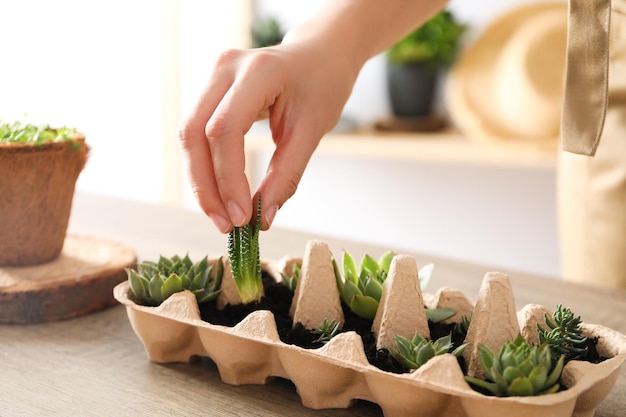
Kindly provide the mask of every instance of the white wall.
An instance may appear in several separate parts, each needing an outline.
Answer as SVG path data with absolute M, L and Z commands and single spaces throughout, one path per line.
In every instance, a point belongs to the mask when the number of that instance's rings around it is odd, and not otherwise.
M 0 2 L 0 50 L 2 54 L 0 72 L 0 120 L 11 121 L 27 116 L 31 122 L 73 126 L 85 133 L 91 151 L 87 165 L 78 181 L 77 189 L 151 202 L 180 202 L 186 183 L 182 175 L 175 135 L 182 114 L 206 80 L 210 62 L 224 48 L 245 46 L 249 21 L 249 1 L 187 0 L 21 0 Z

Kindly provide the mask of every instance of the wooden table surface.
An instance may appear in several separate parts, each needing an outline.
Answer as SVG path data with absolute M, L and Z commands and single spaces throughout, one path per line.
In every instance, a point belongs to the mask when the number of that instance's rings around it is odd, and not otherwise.
M 188 364 L 159 365 L 149 361 L 141 344 L 129 325 L 124 308 L 117 306 L 85 317 L 41 325 L 0 325 L 0 416 L 314 416 L 383 416 L 378 405 L 360 401 L 349 409 L 311 410 L 302 406 L 293 385 L 289 381 L 277 379 L 264 386 L 230 386 L 221 382 L 216 366 L 208 359 Z M 213 256 L 225 253 L 226 237 L 219 234 L 205 217 L 198 213 L 80 193 L 75 198 L 69 233 L 109 238 L 134 248 L 140 259 L 155 259 L 160 255 L 189 254 L 194 259 L 207 255 Z M 559 303 L 569 306 L 587 322 L 605 325 L 626 334 L 626 292 L 570 284 L 510 271 L 502 271 L 510 274 L 518 310 L 526 303 L 538 303 L 553 308 Z M 264 258 L 277 259 L 285 255 L 302 256 L 306 242 L 313 238 L 325 240 L 338 257 L 344 248 L 359 258 L 366 253 L 378 256 L 388 249 L 359 243 L 284 230 L 274 229 L 261 234 L 261 251 Z M 483 275 L 493 268 L 410 253 L 420 265 L 432 261 L 437 266 L 430 285 L 432 292 L 442 285 L 460 288 L 470 299 L 475 300 Z M 624 366 L 614 389 L 597 410 L 597 417 L 626 417 L 626 366 Z

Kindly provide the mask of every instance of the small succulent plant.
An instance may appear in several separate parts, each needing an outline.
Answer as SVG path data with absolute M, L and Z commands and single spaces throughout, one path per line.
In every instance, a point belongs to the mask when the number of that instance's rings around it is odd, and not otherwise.
M 552 353 L 547 343 L 539 346 L 530 346 L 522 336 L 518 335 L 516 339 L 505 343 L 497 355 L 484 345 L 479 345 L 479 360 L 487 376 L 487 380 L 466 376 L 465 378 L 472 386 L 500 397 L 513 396 L 532 396 L 553 393 L 558 391 L 560 377 L 563 370 L 565 357 L 561 355 L 555 364 L 552 358 Z
M 298 281 L 300 277 L 301 267 L 298 263 L 294 264 L 292 273 L 289 275 L 281 271 L 282 284 L 286 286 L 293 292 L 295 291 Z
M 236 227 L 228 234 L 228 252 L 231 269 L 236 285 L 237 290 L 243 304 L 247 304 L 260 301 L 263 296 L 264 291 L 263 286 L 260 259 L 259 236 L 261 225 L 261 196 L 259 193 L 257 201 L 257 205 L 256 218 L 251 219 L 249 223 L 242 227 Z
M 12 123 L 0 123 L 0 143 L 31 143 L 39 145 L 47 142 L 68 141 L 73 139 L 77 134 L 77 130 L 74 128 L 63 127 L 59 128 L 53 128 L 46 124 L 38 125 L 16 121 Z
M 354 313 L 360 317 L 372 320 L 375 317 L 383 290 L 383 285 L 389 273 L 392 260 L 396 254 L 391 251 L 384 253 L 378 261 L 368 254 L 364 256 L 358 269 L 352 255 L 344 250 L 343 259 L 343 279 L 335 258 L 333 264 L 337 286 L 343 301 L 350 309 Z M 434 267 L 432 263 L 421 268 L 418 273 L 421 288 L 424 289 L 430 280 Z M 445 320 L 456 313 L 450 309 L 443 310 L 426 310 L 428 317 L 433 317 L 433 321 Z
M 472 313 L 470 313 L 469 316 L 463 315 L 460 322 L 454 324 L 453 333 L 463 335 L 463 339 L 464 339 L 468 332 L 472 317 Z
M 383 290 L 383 284 L 389 272 L 392 259 L 395 254 L 391 251 L 384 253 L 378 261 L 369 255 L 365 255 L 362 260 L 358 271 L 354 259 L 349 252 L 344 251 L 343 260 L 343 279 L 336 262 L 333 258 L 333 263 L 337 285 L 343 302 L 358 316 L 368 319 L 374 319 Z
M 552 316 L 552 321 L 546 313 L 545 318 L 545 322 L 550 330 L 546 330 L 537 324 L 540 344 L 544 343 L 548 344 L 554 356 L 564 355 L 566 363 L 571 360 L 584 360 L 587 356 L 589 351 L 588 347 L 589 339 L 583 336 L 582 337 L 581 320 L 580 316 L 575 316 L 569 308 L 563 308 L 562 305 L 558 305 Z
M 215 299 L 220 291 L 224 268 L 222 258 L 217 261 L 217 267 L 213 275 L 213 265 L 209 263 L 206 256 L 199 263 L 193 263 L 187 254 L 183 259 L 176 255 L 170 258 L 161 256 L 158 262 L 147 261 L 138 264 L 137 269 L 126 269 L 131 290 L 141 304 L 151 306 L 157 306 L 173 294 L 184 290 L 188 290 L 194 293 L 199 304 Z
M 320 336 L 312 343 L 320 343 L 324 344 L 328 343 L 331 339 L 339 333 L 342 327 L 342 323 L 334 320 L 330 320 L 324 319 L 324 320 L 321 326 L 312 330 L 312 334 L 317 334 Z
M 462 345 L 453 350 L 452 337 L 448 335 L 440 338 L 435 341 L 428 341 L 417 333 L 411 340 L 399 335 L 394 336 L 396 348 L 388 349 L 394 359 L 407 369 L 414 370 L 418 369 L 435 356 L 451 353 L 457 357 L 466 349 L 467 344 Z

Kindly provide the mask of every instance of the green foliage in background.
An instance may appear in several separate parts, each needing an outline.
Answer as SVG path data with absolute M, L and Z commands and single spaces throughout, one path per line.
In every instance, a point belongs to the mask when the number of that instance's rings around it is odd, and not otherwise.
M 397 64 L 419 64 L 434 70 L 450 65 L 455 59 L 458 52 L 460 40 L 467 27 L 457 22 L 452 12 L 445 10 L 436 15 L 388 49 L 387 57 L 390 62 Z
M 40 144 L 48 142 L 71 140 L 75 137 L 78 131 L 74 128 L 63 127 L 59 128 L 51 128 L 48 124 L 37 125 L 16 121 L 12 123 L 4 123 L 0 122 L 0 142 L 13 143 L 29 143 Z
M 252 48 L 258 48 L 276 45 L 281 43 L 285 33 L 284 33 L 278 20 L 273 17 L 267 17 L 269 18 L 258 19 L 252 26 L 251 30 Z

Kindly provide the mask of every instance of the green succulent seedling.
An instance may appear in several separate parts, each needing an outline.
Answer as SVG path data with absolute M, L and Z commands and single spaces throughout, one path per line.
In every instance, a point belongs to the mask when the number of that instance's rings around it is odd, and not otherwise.
M 394 337 L 396 348 L 389 349 L 390 353 L 401 365 L 408 369 L 414 370 L 418 369 L 429 360 L 436 356 L 451 353 L 458 357 L 468 345 L 464 344 L 452 350 L 453 347 L 451 335 L 444 336 L 434 341 L 428 341 L 417 333 L 412 337 L 414 338 L 410 340 L 400 335 Z
M 74 139 L 78 133 L 75 128 L 62 127 L 58 128 L 51 128 L 48 124 L 37 125 L 16 121 L 12 123 L 0 123 L 0 143 L 32 143 L 38 145 L 48 142 L 70 141 Z M 80 148 L 79 144 L 75 142 L 77 147 Z
M 292 273 L 289 275 L 281 271 L 281 276 L 283 285 L 287 286 L 293 293 L 296 288 L 300 277 L 301 271 L 301 266 L 298 264 L 294 264 Z
M 559 381 L 563 370 L 565 358 L 562 354 L 555 363 L 552 358 L 552 353 L 547 343 L 539 346 L 530 346 L 522 336 L 518 335 L 514 341 L 505 343 L 497 355 L 484 345 L 479 345 L 479 360 L 487 376 L 487 380 L 483 380 L 473 377 L 466 376 L 465 378 L 473 388 L 479 388 L 500 397 L 513 396 L 533 396 L 554 393 L 559 390 Z
M 260 301 L 263 296 L 263 286 L 260 259 L 259 236 L 261 225 L 261 195 L 259 194 L 257 201 L 256 217 L 250 220 L 248 224 L 242 227 L 236 227 L 228 234 L 228 254 L 233 277 L 235 281 L 237 290 L 243 304 L 247 304 Z
M 335 260 L 333 258 L 333 265 L 335 273 L 336 282 L 343 302 L 358 316 L 368 319 L 374 319 L 382 293 L 383 288 L 383 284 L 389 272 L 391 262 L 395 253 L 389 251 L 383 254 L 378 261 L 369 255 L 365 255 L 362 260 L 358 270 L 354 259 L 349 252 L 344 251 L 343 260 L 343 279 Z
M 312 343 L 320 343 L 324 344 L 328 343 L 331 339 L 339 333 L 342 327 L 342 323 L 334 320 L 330 320 L 324 319 L 324 320 L 321 326 L 312 330 L 312 334 L 319 334 L 319 337 Z
M 358 269 L 355 260 L 349 252 L 344 251 L 343 258 L 343 279 L 335 258 L 333 264 L 336 281 L 342 300 L 358 317 L 374 320 L 383 290 L 383 285 L 389 273 L 392 260 L 396 254 L 392 251 L 385 252 L 378 261 L 371 256 L 367 254 L 362 259 Z M 426 315 L 434 322 L 444 320 L 454 315 L 455 311 L 451 309 L 426 309 Z M 424 266 L 418 272 L 421 290 L 427 286 L 432 276 L 434 266 L 432 263 Z
M 126 269 L 131 290 L 135 297 L 142 305 L 157 306 L 176 292 L 188 290 L 194 293 L 199 304 L 215 299 L 221 290 L 221 285 L 224 269 L 222 258 L 217 261 L 215 271 L 213 275 L 213 265 L 208 262 L 208 258 L 204 257 L 199 263 L 193 263 L 187 254 L 183 259 L 176 255 L 170 258 L 161 256 L 158 262 L 147 261 L 138 264 L 136 269 Z
M 564 308 L 559 304 L 554 312 L 551 320 L 546 313 L 545 318 L 545 322 L 550 330 L 546 330 L 537 324 L 540 344 L 548 344 L 554 356 L 565 355 L 565 363 L 571 360 L 585 360 L 589 352 L 587 344 L 589 342 L 587 337 L 582 336 L 581 321 L 580 316 L 575 316 L 569 308 Z
M 469 316 L 464 315 L 461 317 L 461 321 L 457 323 L 455 323 L 453 330 L 454 333 L 458 334 L 467 335 L 471 321 L 472 317 L 472 313 L 470 313 Z

